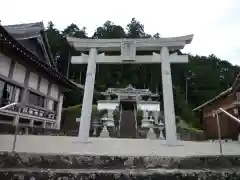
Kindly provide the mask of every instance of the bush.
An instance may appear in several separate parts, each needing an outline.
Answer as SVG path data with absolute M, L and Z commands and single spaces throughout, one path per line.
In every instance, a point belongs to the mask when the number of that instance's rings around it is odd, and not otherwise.
M 180 120 L 178 124 L 177 125 L 177 129 L 181 129 L 185 130 L 189 132 L 194 132 L 198 133 L 203 132 L 203 131 L 196 128 L 192 127 L 192 125 L 187 123 L 183 120 Z
M 78 130 L 79 126 L 79 122 L 76 122 L 76 118 L 80 118 L 81 116 L 82 105 L 80 104 L 78 105 L 72 106 L 67 108 L 63 108 L 62 113 L 62 123 L 61 130 L 66 131 L 74 130 Z M 97 106 L 95 105 L 93 105 L 92 108 L 92 118 L 96 116 L 98 112 L 97 110 Z
M 180 116 L 186 123 L 191 125 L 191 126 L 199 128 L 201 125 L 200 126 L 200 121 L 195 115 L 192 110 L 192 109 L 187 103 L 184 98 L 182 92 L 181 94 L 181 89 L 179 87 L 175 87 L 175 105 L 176 113 L 180 115 Z

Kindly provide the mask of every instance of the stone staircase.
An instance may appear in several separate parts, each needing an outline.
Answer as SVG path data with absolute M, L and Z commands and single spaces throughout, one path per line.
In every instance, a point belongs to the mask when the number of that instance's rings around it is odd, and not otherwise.
M 4 152 L 0 152 L 0 179 L 3 180 L 134 180 L 158 180 L 162 179 L 167 180 L 209 180 L 240 179 L 240 156 L 219 156 L 197 157 L 180 158 L 174 157 L 160 157 L 156 156 L 152 157 L 140 156 L 141 157 L 123 156 L 90 156 L 92 155 L 84 156 L 77 155 L 37 154 Z
M 120 126 L 120 138 L 136 138 L 137 136 L 136 122 L 135 119 L 134 111 L 129 111 L 123 110 L 122 112 Z

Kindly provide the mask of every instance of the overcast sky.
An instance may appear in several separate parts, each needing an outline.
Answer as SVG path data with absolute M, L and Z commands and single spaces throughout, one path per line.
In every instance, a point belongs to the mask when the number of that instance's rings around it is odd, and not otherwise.
M 57 28 L 61 30 L 73 22 L 80 27 L 86 26 L 88 35 L 92 35 L 96 27 L 100 26 L 107 20 L 113 21 L 115 24 L 125 26 L 134 17 L 142 23 L 145 27 L 145 32 L 152 34 L 159 32 L 162 37 L 180 36 L 190 34 L 194 34 L 193 42 L 184 49 L 184 51 L 193 54 L 205 55 L 214 54 L 222 59 L 230 61 L 231 63 L 240 65 L 240 0 L 146 0 L 95 0 L 70 0 L 66 1 L 42 0 L 38 1 L 32 0 L 3 0 L 1 3 L 0 18 L 3 25 L 42 21 L 47 25 L 47 21 L 53 21 Z

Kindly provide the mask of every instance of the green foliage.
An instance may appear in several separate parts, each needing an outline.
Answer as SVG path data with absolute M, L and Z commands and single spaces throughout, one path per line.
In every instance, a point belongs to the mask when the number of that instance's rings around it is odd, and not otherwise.
M 116 25 L 112 22 L 110 21 L 106 21 L 103 25 L 102 27 L 98 27 L 93 36 L 93 38 L 99 38 L 97 39 L 105 38 L 103 39 L 110 38 L 108 39 L 117 38 L 125 38 L 126 36 L 124 29 L 120 26 Z
M 190 124 L 195 127 L 199 127 L 200 126 L 200 122 L 195 115 L 192 110 L 190 106 L 189 106 L 184 98 L 183 94 L 180 87 L 176 87 L 174 88 L 175 92 L 175 104 L 176 114 L 179 114 L 183 120 L 189 124 Z
M 189 124 L 183 120 L 180 120 L 178 124 L 177 123 L 177 128 L 179 128 L 192 132 L 204 132 L 201 130 L 193 127 L 191 126 L 193 125 Z
M 72 106 L 67 108 L 63 108 L 62 113 L 62 125 L 61 129 L 64 131 L 71 130 L 77 130 L 79 126 L 79 123 L 76 122 L 76 118 L 80 118 L 81 116 L 82 105 L 80 104 L 78 105 Z M 92 119 L 98 114 L 97 107 L 98 106 L 94 105 L 92 107 Z
M 65 37 L 67 36 L 81 38 L 87 38 L 86 32 L 86 28 L 84 26 L 82 29 L 78 29 L 80 28 L 75 24 L 72 23 L 71 25 L 67 26 L 67 28 L 65 28 L 62 32 L 62 33 Z
M 188 130 L 192 132 L 197 132 L 202 133 L 204 131 L 196 128 L 189 128 Z
M 141 110 L 137 110 L 137 117 L 136 118 L 138 126 L 140 127 L 142 123 L 143 115 L 143 111 Z

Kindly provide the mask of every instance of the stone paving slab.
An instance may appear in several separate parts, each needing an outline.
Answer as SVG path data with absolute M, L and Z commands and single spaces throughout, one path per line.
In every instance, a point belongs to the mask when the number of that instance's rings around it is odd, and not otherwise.
M 18 135 L 16 143 L 16 152 L 36 153 L 41 154 L 66 154 L 89 155 L 95 155 L 118 156 L 150 156 L 173 157 L 178 157 L 201 156 L 216 156 L 220 155 L 220 150 L 218 142 L 202 142 L 180 141 L 178 142 L 178 146 L 168 146 L 164 140 L 129 139 L 101 138 L 90 138 L 88 143 L 82 144 L 84 143 L 79 142 L 77 137 L 54 136 L 50 136 Z M 240 155 L 240 142 L 231 142 L 223 143 L 223 155 Z M 0 135 L 0 151 L 12 151 L 14 136 L 12 135 Z

